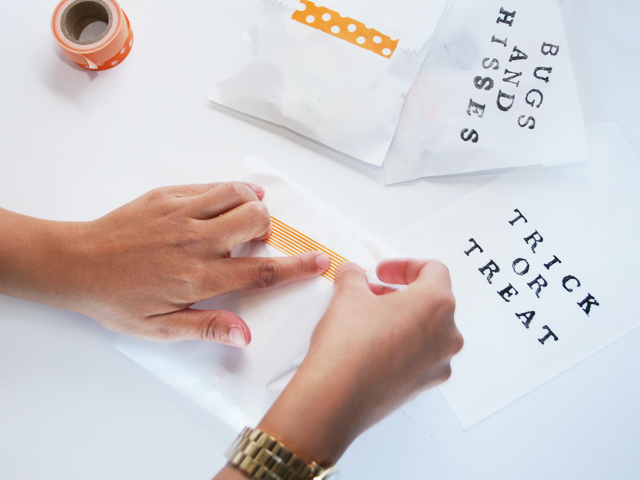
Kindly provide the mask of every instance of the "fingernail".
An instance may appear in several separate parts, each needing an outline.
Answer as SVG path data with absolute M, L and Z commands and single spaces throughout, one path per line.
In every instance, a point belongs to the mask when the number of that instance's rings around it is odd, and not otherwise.
M 245 336 L 242 328 L 237 326 L 233 326 L 230 330 L 229 337 L 229 341 L 234 345 L 238 347 L 244 347 L 247 345 Z
M 257 194 L 255 195 L 260 195 L 264 193 L 264 189 L 262 186 L 255 184 L 251 184 L 251 189 Z
M 322 271 L 326 270 L 330 265 L 331 261 L 330 255 L 323 253 L 322 254 L 316 257 L 316 260 L 317 268 Z

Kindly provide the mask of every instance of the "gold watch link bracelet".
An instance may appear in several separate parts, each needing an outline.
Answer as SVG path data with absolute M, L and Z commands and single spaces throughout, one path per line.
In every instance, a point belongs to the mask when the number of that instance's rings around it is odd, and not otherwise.
M 261 480 L 324 480 L 338 471 L 336 466 L 325 468 L 314 462 L 308 464 L 282 444 L 274 438 L 258 429 L 246 427 L 230 447 L 226 454 L 229 464 L 239 470 L 250 479 Z

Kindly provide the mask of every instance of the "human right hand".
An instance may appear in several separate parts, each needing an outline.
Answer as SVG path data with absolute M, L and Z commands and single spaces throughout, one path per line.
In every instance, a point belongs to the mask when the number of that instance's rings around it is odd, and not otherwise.
M 453 316 L 455 304 L 447 268 L 442 263 L 430 260 L 390 260 L 380 264 L 377 269 L 378 277 L 386 283 L 409 285 L 406 289 L 397 291 L 385 287 L 369 285 L 363 270 L 352 264 L 346 266 L 340 274 L 335 295 L 327 311 L 315 329 L 307 356 L 290 383 L 261 422 L 259 428 L 273 436 L 307 461 L 328 464 L 334 464 L 350 443 L 362 432 L 421 391 L 445 381 L 451 374 L 450 359 L 462 348 L 463 340 L 455 325 Z

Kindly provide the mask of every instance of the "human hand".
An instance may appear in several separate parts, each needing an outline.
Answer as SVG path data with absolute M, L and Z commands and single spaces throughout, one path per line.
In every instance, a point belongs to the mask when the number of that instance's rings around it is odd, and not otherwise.
M 395 291 L 386 287 L 369 285 L 363 270 L 352 264 L 345 267 L 340 274 L 335 295 L 327 311 L 315 329 L 307 356 L 290 383 L 258 426 L 286 445 L 305 460 L 328 464 L 335 463 L 352 441 L 365 430 L 421 391 L 445 381 L 451 375 L 450 360 L 462 347 L 463 340 L 454 323 L 454 302 L 447 267 L 436 261 L 414 260 L 390 260 L 380 264 L 377 269 L 378 277 L 386 283 L 408 285 L 407 289 Z
M 250 342 L 251 335 L 248 327 L 240 317 L 231 312 L 220 310 L 200 310 L 190 308 L 196 301 L 234 291 L 269 286 L 322 273 L 329 266 L 330 258 L 321 252 L 312 252 L 293 257 L 263 258 L 231 258 L 231 250 L 240 243 L 268 237 L 271 226 L 267 207 L 261 202 L 264 192 L 260 186 L 231 183 L 166 187 L 152 191 L 95 221 L 80 223 L 43 221 L 8 213 L 17 230 L 29 231 L 30 245 L 22 245 L 30 257 L 20 263 L 20 255 L 8 256 L 4 276 L 5 293 L 86 314 L 113 331 L 160 341 L 203 339 L 244 346 Z

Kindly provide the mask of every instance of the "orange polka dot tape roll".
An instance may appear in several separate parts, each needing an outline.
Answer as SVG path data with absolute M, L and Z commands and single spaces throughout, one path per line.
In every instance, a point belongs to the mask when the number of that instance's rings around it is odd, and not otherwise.
M 362 23 L 350 18 L 342 16 L 338 13 L 327 8 L 318 6 L 307 0 L 302 0 L 299 8 L 294 12 L 292 19 L 349 42 L 355 45 L 387 58 L 392 56 L 398 44 L 398 40 L 394 40 L 374 29 L 368 28 Z
M 115 0 L 62 0 L 54 11 L 52 18 L 52 25 L 53 35 L 67 57 L 80 66 L 89 70 L 97 71 L 110 69 L 119 64 L 128 56 L 133 44 L 133 37 L 128 18 Z
M 264 242 L 280 251 L 288 255 L 296 255 L 311 251 L 321 251 L 329 255 L 331 259 L 330 267 L 321 275 L 335 283 L 340 265 L 348 261 L 346 259 L 284 223 L 271 216 L 272 226 L 272 233 Z

